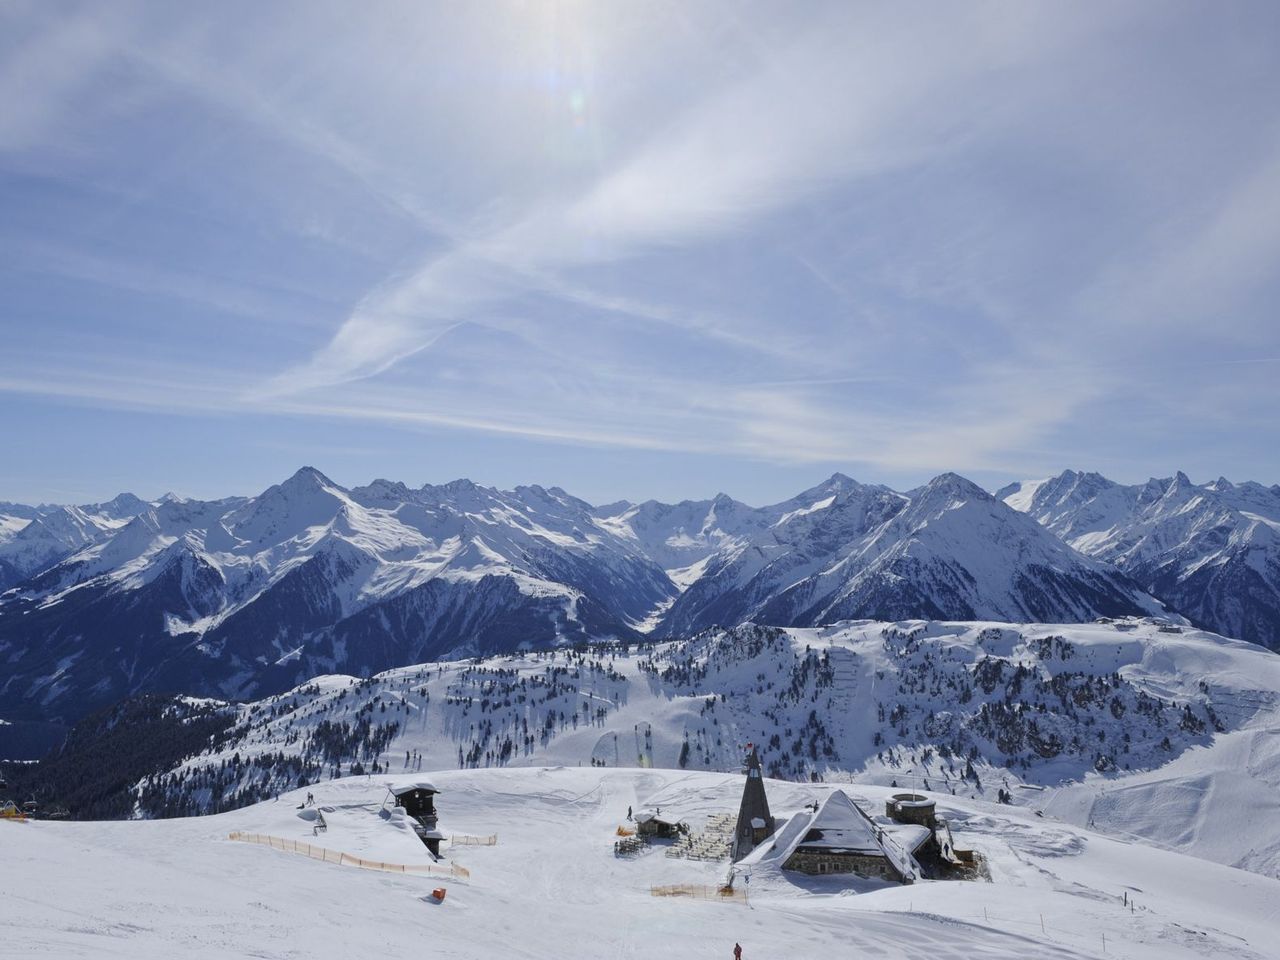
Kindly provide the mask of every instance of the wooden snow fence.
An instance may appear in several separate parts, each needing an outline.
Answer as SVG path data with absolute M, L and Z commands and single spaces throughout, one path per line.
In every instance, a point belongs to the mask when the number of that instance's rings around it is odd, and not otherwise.
M 454 835 L 449 838 L 452 845 L 465 846 L 493 846 L 497 844 L 497 834 L 485 836 Z
M 434 864 L 404 864 L 375 861 L 294 840 L 267 835 L 236 831 L 229 834 L 228 840 L 266 845 L 273 849 L 300 854 L 324 862 L 385 872 L 429 876 L 445 876 L 469 880 L 470 870 L 454 862 L 447 867 Z
M 746 890 L 725 886 L 713 886 L 689 884 L 672 884 L 674 885 L 652 886 L 650 892 L 653 897 L 685 897 L 696 899 L 747 904 Z

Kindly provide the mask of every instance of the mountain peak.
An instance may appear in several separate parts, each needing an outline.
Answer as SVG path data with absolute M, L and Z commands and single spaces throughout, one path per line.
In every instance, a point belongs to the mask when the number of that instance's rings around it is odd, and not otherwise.
M 409 493 L 409 489 L 403 482 L 390 480 L 383 478 L 376 478 L 364 487 L 359 489 L 367 491 L 381 493 L 390 495 L 393 494 L 407 497 Z
M 636 504 L 624 499 L 610 503 L 597 505 L 592 510 L 593 515 L 600 517 L 612 517 L 625 512 L 636 506 Z
M 864 486 L 854 479 L 840 472 L 835 472 L 821 484 L 808 493 L 820 494 L 829 496 L 833 494 L 838 496 L 853 491 L 864 489 Z
M 1053 484 L 1052 489 L 1058 491 L 1059 495 L 1069 495 L 1077 500 L 1082 501 L 1097 495 L 1106 489 L 1117 485 L 1099 473 L 1070 470 L 1066 470 L 1054 481 L 1049 482 Z
M 435 488 L 449 494 L 453 494 L 471 492 L 478 489 L 478 485 L 466 478 L 458 478 L 447 482 Z M 432 487 L 428 483 L 427 488 Z
M 336 486 L 333 481 L 316 468 L 308 465 L 300 468 L 280 486 L 289 489 L 312 489 L 329 486 Z
M 809 505 L 815 501 L 829 498 L 865 488 L 855 480 L 839 472 L 835 472 L 823 482 L 805 490 L 779 505 L 788 508 L 794 505 Z
M 940 494 L 944 493 L 971 499 L 987 500 L 992 499 L 992 495 L 987 491 L 968 479 L 954 472 L 946 472 L 932 479 L 923 489 L 927 494 Z
M 98 505 L 100 507 L 115 510 L 129 510 L 140 511 L 145 509 L 150 505 L 145 501 L 130 492 L 123 492 L 118 494 L 113 498 Z

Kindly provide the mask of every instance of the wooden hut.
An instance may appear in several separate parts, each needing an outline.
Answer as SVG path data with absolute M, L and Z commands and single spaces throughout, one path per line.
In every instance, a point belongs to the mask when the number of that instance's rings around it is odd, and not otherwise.
M 443 835 L 438 829 L 438 818 L 434 804 L 434 796 L 440 791 L 430 782 L 423 779 L 390 785 L 389 790 L 395 800 L 395 805 L 404 809 L 407 816 L 414 820 L 414 830 L 434 857 L 439 855 L 439 848 Z
M 673 839 L 687 832 L 687 826 L 670 815 L 664 815 L 656 810 L 640 810 L 634 817 L 637 827 L 637 834 L 642 837 L 648 837 L 666 839 Z

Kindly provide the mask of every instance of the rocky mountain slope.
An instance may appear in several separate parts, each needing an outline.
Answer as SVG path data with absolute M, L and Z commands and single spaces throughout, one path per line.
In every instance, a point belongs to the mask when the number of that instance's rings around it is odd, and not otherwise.
M 1011 485 L 997 493 L 1006 503 L 1028 514 L 1075 549 L 1124 571 L 1146 590 L 1195 623 L 1218 632 L 1280 650 L 1280 486 L 1265 487 L 1256 483 L 1233 484 L 1224 478 L 1196 485 L 1180 472 L 1172 477 L 1127 487 L 1096 474 L 1068 471 L 1048 480 Z
M 527 486 L 505 493 L 462 482 L 414 490 L 384 481 L 348 491 L 309 467 L 257 497 L 206 502 L 170 500 L 150 505 L 114 531 L 21 582 L 0 598 L 0 652 L 10 670 L 0 688 L 0 703 L 36 705 L 48 715 L 74 714 L 144 689 L 240 696 L 286 688 L 305 676 L 336 669 L 370 673 L 399 663 L 601 637 L 635 637 L 631 624 L 676 592 L 663 571 L 633 547 L 593 524 L 589 506 L 559 491 Z
M 1023 621 L 1092 619 L 1097 616 L 1164 612 L 1162 607 L 1112 568 L 1084 557 L 1036 529 L 1036 525 L 961 476 L 946 474 L 905 495 L 838 476 L 810 493 L 807 505 L 793 505 L 771 522 L 722 546 L 705 561 L 701 575 L 680 595 L 659 626 L 660 634 L 684 634 L 715 625 L 754 621 L 780 625 L 811 626 L 854 617 L 886 619 L 913 617 Z

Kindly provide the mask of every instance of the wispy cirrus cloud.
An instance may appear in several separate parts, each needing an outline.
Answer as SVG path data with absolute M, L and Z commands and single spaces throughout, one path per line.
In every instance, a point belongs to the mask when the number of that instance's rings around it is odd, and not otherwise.
M 1021 473 L 1109 458 L 1164 456 L 1152 437 L 1187 433 L 1189 456 L 1247 422 L 1256 449 L 1274 355 L 1278 119 L 1266 91 L 1280 81 L 1271 53 L 1280 18 L 1260 5 L 1234 20 L 1141 0 L 1098 6 L 817 4 L 804 11 L 703 2 L 663 5 L 519 4 L 493 9 L 392 2 L 358 18 L 315 4 L 225 7 L 152 5 L 4 6 L 0 92 L 16 107 L 0 119 L 0 243 L 5 303 L 0 391 L 50 401 L 39 409 L 74 433 L 67 403 L 150 416 L 173 412 L 236 418 L 254 442 L 307 421 L 332 425 L 334 448 L 361 450 L 361 433 L 383 427 L 448 442 L 519 472 L 508 450 L 519 439 L 571 450 L 572 470 L 608 473 L 617 450 L 725 459 L 755 478 L 787 464 L 835 464 L 882 479 L 945 469 Z
M 272 379 L 268 392 L 293 393 L 374 375 L 430 346 L 456 324 L 530 291 L 564 289 L 557 273 L 625 259 L 654 248 L 679 248 L 721 235 L 839 181 L 869 177 L 930 159 L 964 134 L 944 90 L 987 82 L 991 72 L 1036 56 L 1044 47 L 1064 42 L 1064 36 L 1010 14 L 997 30 L 977 9 L 942 11 L 923 31 L 911 22 L 837 10 L 767 51 L 755 73 L 700 98 L 581 194 L 531 200 L 532 211 L 510 225 L 458 244 L 407 275 L 390 279 L 364 297 L 329 343 L 307 362 Z M 723 329 L 693 326 L 700 332 L 723 337 Z M 911 63 L 902 63 L 901 50 L 911 49 Z

